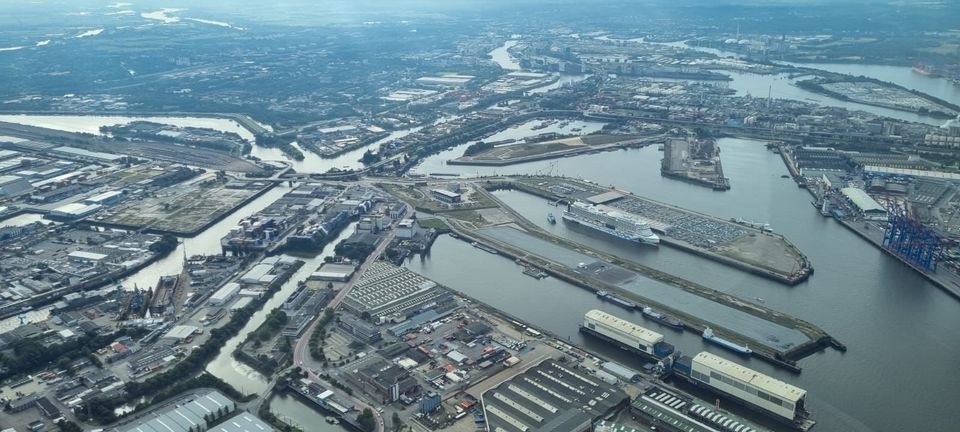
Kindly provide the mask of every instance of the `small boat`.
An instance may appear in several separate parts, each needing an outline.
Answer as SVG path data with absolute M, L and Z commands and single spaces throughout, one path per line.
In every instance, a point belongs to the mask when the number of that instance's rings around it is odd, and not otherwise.
M 548 213 L 547 217 L 547 221 L 551 224 L 556 224 L 556 219 L 553 213 Z

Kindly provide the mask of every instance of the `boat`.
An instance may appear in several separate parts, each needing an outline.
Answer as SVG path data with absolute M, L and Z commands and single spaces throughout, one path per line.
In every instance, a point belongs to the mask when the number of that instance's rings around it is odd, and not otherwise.
M 919 63 L 912 66 L 912 71 L 921 75 L 934 77 L 936 75 L 934 70 L 930 66 L 923 64 Z
M 615 237 L 644 244 L 659 245 L 660 237 L 653 233 L 648 224 L 635 216 L 605 205 L 593 205 L 577 201 L 569 205 L 563 213 L 562 218 L 567 221 L 579 224 L 602 232 Z
M 330 416 L 325 417 L 325 419 L 327 423 L 336 425 L 340 423 L 340 422 L 337 418 Z
M 753 351 L 745 345 L 741 345 L 726 339 L 716 336 L 711 328 L 706 327 L 702 334 L 703 339 L 718 346 L 722 347 L 741 355 L 750 355 Z
M 556 219 L 553 213 L 548 213 L 547 218 L 547 219 L 550 224 L 554 224 L 556 223 Z
M 547 274 L 541 270 L 535 267 L 531 266 L 524 266 L 522 272 L 524 274 L 539 280 L 547 277 Z
M 498 254 L 499 252 L 495 249 L 487 245 L 476 242 L 472 242 L 471 245 L 476 248 L 487 252 L 493 254 Z
M 636 303 L 632 302 L 611 294 L 606 294 L 608 295 L 603 296 L 603 299 L 632 311 L 638 307 Z
M 646 317 L 656 322 L 675 329 L 683 330 L 684 327 L 682 322 L 675 317 L 664 314 L 649 307 L 644 307 L 642 310 L 642 314 Z

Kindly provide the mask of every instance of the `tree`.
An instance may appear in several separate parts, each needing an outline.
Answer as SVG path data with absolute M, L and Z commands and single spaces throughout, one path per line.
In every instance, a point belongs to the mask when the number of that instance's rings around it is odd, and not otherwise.
M 370 408 L 366 408 L 357 416 L 357 421 L 360 425 L 363 430 L 370 432 L 374 431 L 376 428 L 376 421 L 373 414 L 372 410 Z
M 395 432 L 396 431 L 397 432 L 401 430 L 403 426 L 403 423 L 398 413 L 397 412 L 393 412 L 391 419 L 392 424 Z
M 65 420 L 60 420 L 57 424 L 62 432 L 83 432 L 83 430 L 80 426 L 75 423 L 71 421 Z

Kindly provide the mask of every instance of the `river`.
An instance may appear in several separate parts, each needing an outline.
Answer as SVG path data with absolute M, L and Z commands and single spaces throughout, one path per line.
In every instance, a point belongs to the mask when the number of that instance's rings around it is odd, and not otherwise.
M 810 205 L 811 196 L 780 175 L 788 173 L 777 155 L 765 150 L 762 142 L 725 138 L 719 142 L 726 175 L 731 178 L 732 190 L 720 192 L 659 176 L 660 153 L 655 147 L 581 156 L 562 160 L 561 174 L 582 177 L 723 218 L 736 217 L 770 223 L 776 232 L 784 234 L 808 255 L 817 272 L 809 281 L 792 288 L 666 247 L 656 249 L 613 242 L 587 231 L 546 223 L 546 212 L 559 212 L 542 199 L 518 192 L 497 192 L 498 197 L 536 223 L 553 232 L 746 299 L 762 298 L 766 305 L 817 324 L 850 347 L 847 353 L 827 350 L 800 361 L 804 373 L 795 376 L 758 361 L 748 361 L 749 366 L 809 390 L 808 403 L 821 431 L 922 430 L 951 431 L 960 417 L 952 407 L 960 397 L 960 370 L 954 366 L 960 355 L 960 307 L 956 300 L 830 219 L 822 218 Z M 643 322 L 641 317 L 600 301 L 587 292 L 552 278 L 539 281 L 523 275 L 514 263 L 445 236 L 438 239 L 428 257 L 408 262 L 409 268 L 571 340 L 638 367 L 637 362 L 597 341 L 584 339 L 577 331 L 577 323 L 586 309 L 599 308 Z M 697 336 L 660 329 L 685 354 L 710 349 Z M 509 172 L 532 173 L 543 170 L 545 161 L 511 166 Z M 464 278 L 464 274 L 484 274 L 485 278 Z
M 519 70 L 521 69 L 519 61 L 510 54 L 508 50 L 516 45 L 520 42 L 515 39 L 505 41 L 504 44 L 488 53 L 492 60 L 499 65 L 502 69 L 510 71 Z
M 794 85 L 796 81 L 809 78 L 790 79 L 787 74 L 768 75 L 726 70 L 717 70 L 732 77 L 729 87 L 736 90 L 738 96 L 771 97 L 775 99 L 789 99 L 817 103 L 821 105 L 844 108 L 850 110 L 859 110 L 886 117 L 938 126 L 943 124 L 944 120 L 914 113 L 841 100 L 802 89 Z M 923 76 L 912 72 L 911 68 L 899 66 L 848 64 L 828 64 L 780 62 L 784 64 L 858 76 L 864 76 L 894 83 L 907 88 L 921 91 L 960 106 L 960 87 L 955 86 L 945 79 Z M 713 48 L 688 45 L 684 42 L 646 42 L 641 38 L 626 40 L 638 43 L 648 43 L 673 47 L 680 49 L 689 49 L 725 57 L 740 57 L 735 53 Z

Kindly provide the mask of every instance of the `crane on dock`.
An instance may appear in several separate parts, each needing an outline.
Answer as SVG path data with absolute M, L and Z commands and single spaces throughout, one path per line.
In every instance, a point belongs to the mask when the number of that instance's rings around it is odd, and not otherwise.
M 882 244 L 884 248 L 908 263 L 925 271 L 936 272 L 938 262 L 944 259 L 944 251 L 948 245 L 948 241 L 932 229 L 923 225 L 919 219 L 903 206 L 895 204 L 888 209 L 888 221 L 889 225 L 884 235 Z

